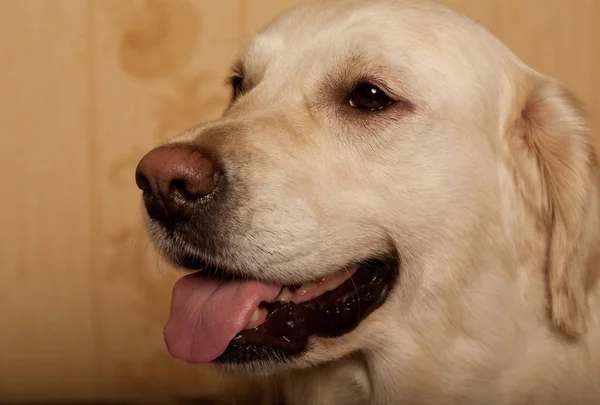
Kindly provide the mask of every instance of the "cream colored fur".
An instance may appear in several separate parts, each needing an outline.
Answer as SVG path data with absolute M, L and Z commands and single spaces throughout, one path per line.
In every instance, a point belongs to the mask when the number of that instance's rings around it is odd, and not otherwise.
M 244 190 L 232 218 L 246 221 L 243 226 L 227 228 L 228 256 L 213 259 L 252 275 L 290 283 L 324 276 L 351 260 L 360 260 L 391 245 L 401 256 L 398 282 L 387 302 L 351 333 L 339 339 L 312 339 L 310 349 L 299 360 L 283 365 L 264 365 L 257 371 L 274 373 L 281 383 L 276 389 L 289 405 L 409 404 L 514 405 L 600 404 L 600 291 L 599 276 L 600 206 L 598 168 L 584 112 L 558 83 L 530 69 L 482 26 L 435 2 L 412 0 L 332 0 L 306 5 L 283 15 L 254 39 L 240 59 L 246 88 L 220 120 L 199 126 L 173 141 L 198 143 L 220 155 Z M 401 102 L 383 112 L 361 114 L 343 106 L 343 99 L 354 81 L 373 77 Z

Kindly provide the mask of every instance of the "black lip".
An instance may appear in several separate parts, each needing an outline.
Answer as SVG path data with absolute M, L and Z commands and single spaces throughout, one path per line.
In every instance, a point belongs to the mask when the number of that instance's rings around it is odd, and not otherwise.
M 199 258 L 189 255 L 183 255 L 177 260 L 177 264 L 189 270 L 205 270 L 207 267 L 207 263 L 203 260 Z
M 214 363 L 231 364 L 249 363 L 262 361 L 281 362 L 300 356 L 307 348 L 308 341 L 311 336 L 326 337 L 339 337 L 352 331 L 369 315 L 384 303 L 397 278 L 400 261 L 397 255 L 393 254 L 380 259 L 370 259 L 362 262 L 353 277 L 336 289 L 312 300 L 299 304 L 278 302 L 266 304 L 268 314 L 265 323 L 253 329 L 242 331 L 233 338 L 226 350 Z

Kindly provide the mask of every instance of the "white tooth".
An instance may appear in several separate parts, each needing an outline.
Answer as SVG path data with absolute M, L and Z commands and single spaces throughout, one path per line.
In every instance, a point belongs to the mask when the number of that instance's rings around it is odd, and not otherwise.
M 302 296 L 307 294 L 308 292 L 309 291 L 314 288 L 317 287 L 317 284 L 313 283 L 307 283 L 309 284 L 304 284 L 297 290 L 299 291 L 298 295 Z
M 254 311 L 253 313 L 250 321 L 252 322 L 256 322 L 260 319 L 261 315 L 261 312 L 259 307 L 257 307 Z
M 293 295 L 291 291 L 286 287 L 284 287 L 276 299 L 277 301 L 284 302 L 288 300 Z

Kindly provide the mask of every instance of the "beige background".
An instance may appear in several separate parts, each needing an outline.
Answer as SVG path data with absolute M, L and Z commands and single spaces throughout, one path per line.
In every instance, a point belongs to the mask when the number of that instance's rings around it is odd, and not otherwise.
M 171 286 L 176 277 L 153 253 L 141 228 L 139 195 L 132 178 L 139 157 L 157 142 L 203 120 L 217 117 L 227 101 L 228 90 L 222 83 L 230 63 L 246 39 L 280 11 L 301 0 L 0 0 L 0 401 L 38 399 L 108 399 L 221 393 L 234 396 L 229 379 L 202 368 L 185 365 L 168 358 L 160 333 L 168 311 Z M 517 54 L 538 70 L 561 79 L 588 105 L 596 129 L 600 121 L 600 0 L 446 0 L 495 31 Z

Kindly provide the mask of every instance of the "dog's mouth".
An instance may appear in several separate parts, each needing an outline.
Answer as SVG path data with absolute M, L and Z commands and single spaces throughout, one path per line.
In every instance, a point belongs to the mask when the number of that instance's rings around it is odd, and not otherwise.
M 354 330 L 364 319 L 384 302 L 397 277 L 399 262 L 397 254 L 388 254 L 383 257 L 370 259 L 340 268 L 328 277 L 299 285 L 285 286 L 257 281 L 238 279 L 219 269 L 211 269 L 187 275 L 177 282 L 173 290 L 171 314 L 164 332 L 168 349 L 173 356 L 192 363 L 227 363 L 236 364 L 267 360 L 272 361 L 283 361 L 300 355 L 306 350 L 310 336 L 327 337 L 338 337 Z M 202 267 L 200 262 L 190 259 L 186 263 L 188 268 L 197 269 Z

